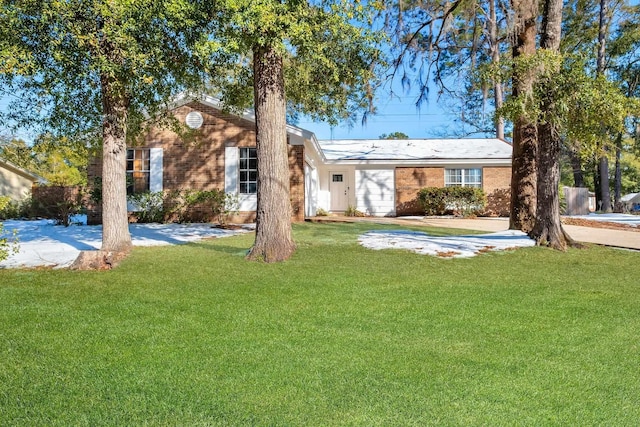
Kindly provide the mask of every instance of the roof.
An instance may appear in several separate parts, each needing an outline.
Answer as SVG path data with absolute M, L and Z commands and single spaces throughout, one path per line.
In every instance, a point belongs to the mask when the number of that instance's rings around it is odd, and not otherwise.
M 412 162 L 437 161 L 445 163 L 484 161 L 493 161 L 499 163 L 505 163 L 511 161 L 512 145 L 502 139 L 485 139 L 475 138 L 473 139 L 421 139 L 387 140 L 376 139 L 368 140 L 319 140 L 319 145 L 327 161 L 356 163 L 375 162 L 394 162 L 408 163 Z
M 44 178 L 23 169 L 17 166 L 12 163 L 2 159 L 0 159 L 0 166 L 7 170 L 31 180 L 33 182 L 45 182 Z
M 631 203 L 640 203 L 640 193 L 629 193 L 629 194 L 622 196 L 621 199 L 622 202 Z

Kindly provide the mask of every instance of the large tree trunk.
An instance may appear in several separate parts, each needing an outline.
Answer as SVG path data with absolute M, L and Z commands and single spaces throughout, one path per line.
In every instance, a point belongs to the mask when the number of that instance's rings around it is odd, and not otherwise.
M 606 41 L 608 29 L 607 21 L 608 7 L 608 0 L 600 0 L 599 27 L 598 42 L 597 65 L 597 75 L 603 75 L 605 71 L 605 65 Z M 609 172 L 608 161 L 606 153 L 606 147 L 603 147 L 603 153 L 599 160 L 600 191 L 601 209 L 604 212 L 612 212 L 609 182 Z
M 521 230 L 527 233 L 532 230 L 535 223 L 536 197 L 536 173 L 537 131 L 536 124 L 522 116 L 514 124 L 514 137 L 513 144 L 511 190 L 510 222 L 509 227 L 513 229 Z M 514 59 L 521 56 L 535 54 L 536 30 L 536 20 L 538 13 L 537 0 L 520 0 L 514 2 L 514 10 L 516 14 L 515 37 L 515 43 L 512 50 Z M 534 76 L 532 71 L 520 76 L 514 70 L 513 81 L 513 96 L 525 96 L 532 91 Z
M 274 262 L 288 259 L 295 250 L 295 244 L 292 237 L 290 192 L 287 141 L 286 136 L 286 109 L 282 57 L 273 46 L 256 46 L 253 53 L 254 69 L 254 94 L 256 125 L 258 171 L 256 233 L 255 242 L 247 259 Z
M 535 226 L 529 234 L 535 241 L 537 245 L 549 246 L 555 249 L 565 250 L 570 239 L 563 229 L 560 220 L 560 207 L 558 189 L 560 178 L 560 160 L 561 142 L 558 131 L 550 121 L 538 124 L 537 202 Z M 541 48 L 559 53 L 562 19 L 562 0 L 545 0 L 541 40 Z M 548 111 L 553 110 L 554 99 L 548 94 L 543 101 L 543 110 Z
M 624 211 L 622 200 L 622 170 L 621 166 L 622 144 L 622 136 L 623 135 L 619 134 L 616 140 L 615 165 L 614 192 L 614 211 L 620 213 Z
M 102 186 L 103 229 L 102 246 L 102 251 L 113 252 L 128 252 L 131 247 L 131 237 L 129 232 L 128 223 L 126 184 L 126 133 L 128 105 L 128 100 L 124 97 L 117 94 L 116 83 L 108 76 L 102 76 L 101 80 L 102 88 L 103 112 L 103 153 Z
M 490 13 L 489 20 L 489 39 L 491 58 L 492 64 L 496 65 L 500 63 L 500 56 L 497 21 L 496 4 L 496 0 L 489 0 L 489 9 Z M 495 78 L 493 82 L 494 90 L 494 101 L 495 109 L 498 110 L 502 107 L 504 95 L 503 93 L 502 82 L 499 78 Z M 497 116 L 495 125 L 496 127 L 496 138 L 504 139 L 505 122 L 503 117 Z
M 600 210 L 608 213 L 612 211 L 610 188 L 609 172 L 608 159 L 606 155 L 604 155 L 599 159 L 598 168 L 599 175 L 600 181 L 600 199 L 601 203 Z

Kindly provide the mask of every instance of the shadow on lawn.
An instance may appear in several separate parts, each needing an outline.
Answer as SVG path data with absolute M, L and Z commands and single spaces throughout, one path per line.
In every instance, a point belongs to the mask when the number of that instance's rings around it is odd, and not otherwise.
M 249 253 L 249 248 L 236 246 L 224 245 L 215 243 L 215 244 L 208 243 L 204 242 L 192 242 L 188 244 L 190 246 L 198 248 L 217 252 L 230 255 L 239 256 L 245 256 Z

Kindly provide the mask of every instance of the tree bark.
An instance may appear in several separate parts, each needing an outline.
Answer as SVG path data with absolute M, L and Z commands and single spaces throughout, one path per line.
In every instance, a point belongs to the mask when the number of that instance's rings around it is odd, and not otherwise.
M 600 179 L 600 186 L 601 202 L 600 211 L 610 213 L 612 210 L 610 188 L 609 172 L 608 159 L 606 154 L 599 159 L 598 168 L 599 175 Z
M 129 232 L 128 223 L 126 184 L 126 133 L 128 105 L 128 98 L 118 94 L 118 84 L 110 76 L 101 75 L 103 114 L 103 146 L 102 189 L 103 230 L 102 243 L 102 251 L 109 252 L 128 252 L 131 247 L 131 237 Z
M 538 124 L 537 191 L 537 204 L 535 225 L 529 236 L 536 241 L 537 245 L 548 246 L 560 250 L 565 250 L 568 243 L 572 241 L 562 228 L 560 217 L 560 207 L 558 189 L 560 178 L 560 162 L 561 142 L 559 134 L 553 123 L 548 121 Z M 562 19 L 562 0 L 545 0 L 541 39 L 540 43 L 542 48 L 559 53 Z M 554 107 L 554 100 L 552 94 L 547 93 L 542 105 L 544 111 L 551 112 Z
M 605 61 L 606 47 L 606 41 L 608 29 L 607 21 L 608 7 L 608 0 L 600 0 L 599 23 L 598 43 L 597 62 L 597 75 L 604 75 L 606 63 Z M 606 145 L 599 160 L 600 190 L 601 210 L 608 213 L 612 211 L 609 181 L 609 172 L 608 161 L 606 153 Z
M 535 224 L 536 198 L 536 174 L 537 130 L 536 125 L 523 116 L 514 122 L 514 135 L 512 160 L 510 229 L 522 230 L 527 233 L 531 231 Z M 514 1 L 514 10 L 516 14 L 516 35 L 512 55 L 515 58 L 525 55 L 534 55 L 536 48 L 536 20 L 538 13 L 537 0 Z M 532 92 L 534 76 L 532 72 L 520 76 L 514 70 L 513 81 L 513 97 L 526 96 Z
M 497 22 L 496 4 L 496 0 L 489 0 L 489 39 L 491 59 L 492 64 L 496 65 L 500 63 L 500 57 Z M 494 88 L 494 99 L 495 109 L 498 110 L 502 107 L 504 95 L 503 93 L 502 82 L 500 79 L 496 78 L 493 82 Z M 496 137 L 500 139 L 504 139 L 505 122 L 503 117 L 498 116 L 495 123 L 496 129 Z
M 295 250 L 295 244 L 292 237 L 290 192 L 287 142 L 286 135 L 286 110 L 282 55 L 272 46 L 256 46 L 253 51 L 254 85 L 258 169 L 256 233 L 255 242 L 248 255 L 248 259 L 269 262 L 276 262 L 288 259 Z
M 619 213 L 623 212 L 622 195 L 622 170 L 621 166 L 622 144 L 622 135 L 618 134 L 616 141 L 615 162 L 614 194 L 614 211 Z
M 577 151 L 573 148 L 569 148 L 568 154 L 572 168 L 572 170 L 574 181 L 574 186 L 580 188 L 586 187 L 583 170 L 582 167 L 582 163 L 579 155 Z

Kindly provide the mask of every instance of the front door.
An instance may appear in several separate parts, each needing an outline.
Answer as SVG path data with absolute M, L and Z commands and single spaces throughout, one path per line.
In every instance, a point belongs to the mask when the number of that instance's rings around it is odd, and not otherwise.
M 348 189 L 346 173 L 344 172 L 330 172 L 330 183 L 331 211 L 346 211 L 348 207 Z

